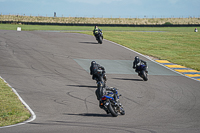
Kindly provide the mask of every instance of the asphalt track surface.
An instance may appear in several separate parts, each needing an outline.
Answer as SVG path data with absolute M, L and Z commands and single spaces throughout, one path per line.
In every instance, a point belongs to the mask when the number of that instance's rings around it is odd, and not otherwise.
M 6 31 L 0 30 L 0 75 L 14 88 L 15 88 L 24 101 L 29 105 L 36 115 L 36 119 L 28 123 L 22 125 L 4 128 L 0 128 L 1 133 L 65 133 L 102 133 L 100 132 L 128 133 L 200 133 L 200 82 L 187 78 L 159 65 L 140 55 L 141 59 L 146 60 L 149 65 L 149 80 L 145 82 L 131 69 L 132 65 L 132 61 L 138 53 L 131 51 L 104 39 L 103 44 L 97 44 L 93 36 L 73 33 L 63 33 L 27 31 L 18 32 L 16 31 Z M 125 116 L 112 117 L 99 108 L 95 93 L 96 87 L 96 83 L 92 80 L 88 70 L 92 60 L 95 60 L 106 68 L 108 81 L 106 85 L 110 86 L 117 87 L 122 97 L 120 98 L 126 112 Z

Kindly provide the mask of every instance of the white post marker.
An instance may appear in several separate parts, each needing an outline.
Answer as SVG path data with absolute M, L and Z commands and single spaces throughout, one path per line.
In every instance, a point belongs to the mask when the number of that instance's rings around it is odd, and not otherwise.
M 17 27 L 17 31 L 21 31 L 21 27 Z

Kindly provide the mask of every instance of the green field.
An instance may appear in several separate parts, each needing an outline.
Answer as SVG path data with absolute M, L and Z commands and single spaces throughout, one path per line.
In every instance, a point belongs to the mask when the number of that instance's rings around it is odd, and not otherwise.
M 143 54 L 155 57 L 161 59 L 165 59 L 173 63 L 185 66 L 189 68 L 195 69 L 200 71 L 200 32 L 195 33 L 194 30 L 195 27 L 165 27 L 161 28 L 145 27 L 100 27 L 103 31 L 105 39 L 112 41 L 125 46 Z M 29 112 L 23 106 L 15 95 L 7 85 L 0 79 L 0 97 L 1 101 L 0 114 L 0 126 L 10 125 L 19 122 L 23 121 L 29 118 L 30 116 Z M 48 26 L 30 25 L 0 24 L 0 30 L 16 30 L 20 26 L 24 31 L 41 30 L 52 30 L 66 32 L 77 32 L 92 35 L 93 27 L 89 26 Z M 143 32 L 145 31 L 164 31 L 162 32 Z M 197 29 L 200 29 L 198 26 Z

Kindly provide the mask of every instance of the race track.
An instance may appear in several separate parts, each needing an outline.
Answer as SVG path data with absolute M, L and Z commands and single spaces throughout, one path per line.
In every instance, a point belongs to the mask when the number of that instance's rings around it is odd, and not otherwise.
M 32 31 L 23 31 L 21 32 L 0 30 L 0 75 L 14 88 L 15 88 L 24 101 L 29 105 L 36 115 L 36 120 L 22 125 L 4 128 L 0 128 L 0 133 L 93 133 L 100 133 L 104 132 L 115 133 L 200 133 L 200 82 L 188 78 L 178 74 L 140 55 L 140 58 L 147 61 L 149 66 L 149 80 L 146 82 L 141 80 L 132 68 L 132 61 L 137 53 L 105 40 L 100 44 L 97 43 L 93 36 L 73 33 L 42 32 Z M 95 95 L 96 85 L 95 81 L 93 81 L 89 72 L 90 63 L 93 59 L 102 65 L 105 66 L 108 80 L 107 85 L 119 88 L 119 93 L 122 94 L 121 101 L 126 112 L 125 116 L 112 117 L 99 108 L 97 99 Z

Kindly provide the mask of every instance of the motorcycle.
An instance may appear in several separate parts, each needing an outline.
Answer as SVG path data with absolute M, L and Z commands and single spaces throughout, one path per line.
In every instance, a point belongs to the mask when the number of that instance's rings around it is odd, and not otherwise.
M 103 33 L 102 32 L 98 32 L 97 36 L 96 34 L 96 39 L 98 42 L 98 43 L 102 44 L 103 38 Z
M 97 90 L 95 92 L 98 100 L 103 96 L 104 92 L 105 92 L 103 88 L 105 88 L 106 84 L 105 83 L 105 77 L 104 79 L 105 73 L 104 75 L 103 70 L 97 70 L 97 72 L 98 78 L 96 79 L 97 85 Z
M 148 77 L 148 71 L 147 70 L 148 66 L 143 63 L 139 66 L 138 71 L 138 75 L 142 78 L 143 78 L 144 81 L 147 81 L 148 80 L 147 75 Z
M 125 115 L 125 111 L 122 105 L 119 100 L 119 97 L 122 95 L 118 95 L 118 91 L 115 89 L 112 91 L 106 91 L 105 95 L 102 96 L 100 100 L 100 106 L 102 106 L 107 113 L 108 115 L 110 112 L 113 117 L 117 117 L 119 115 L 117 114 Z

